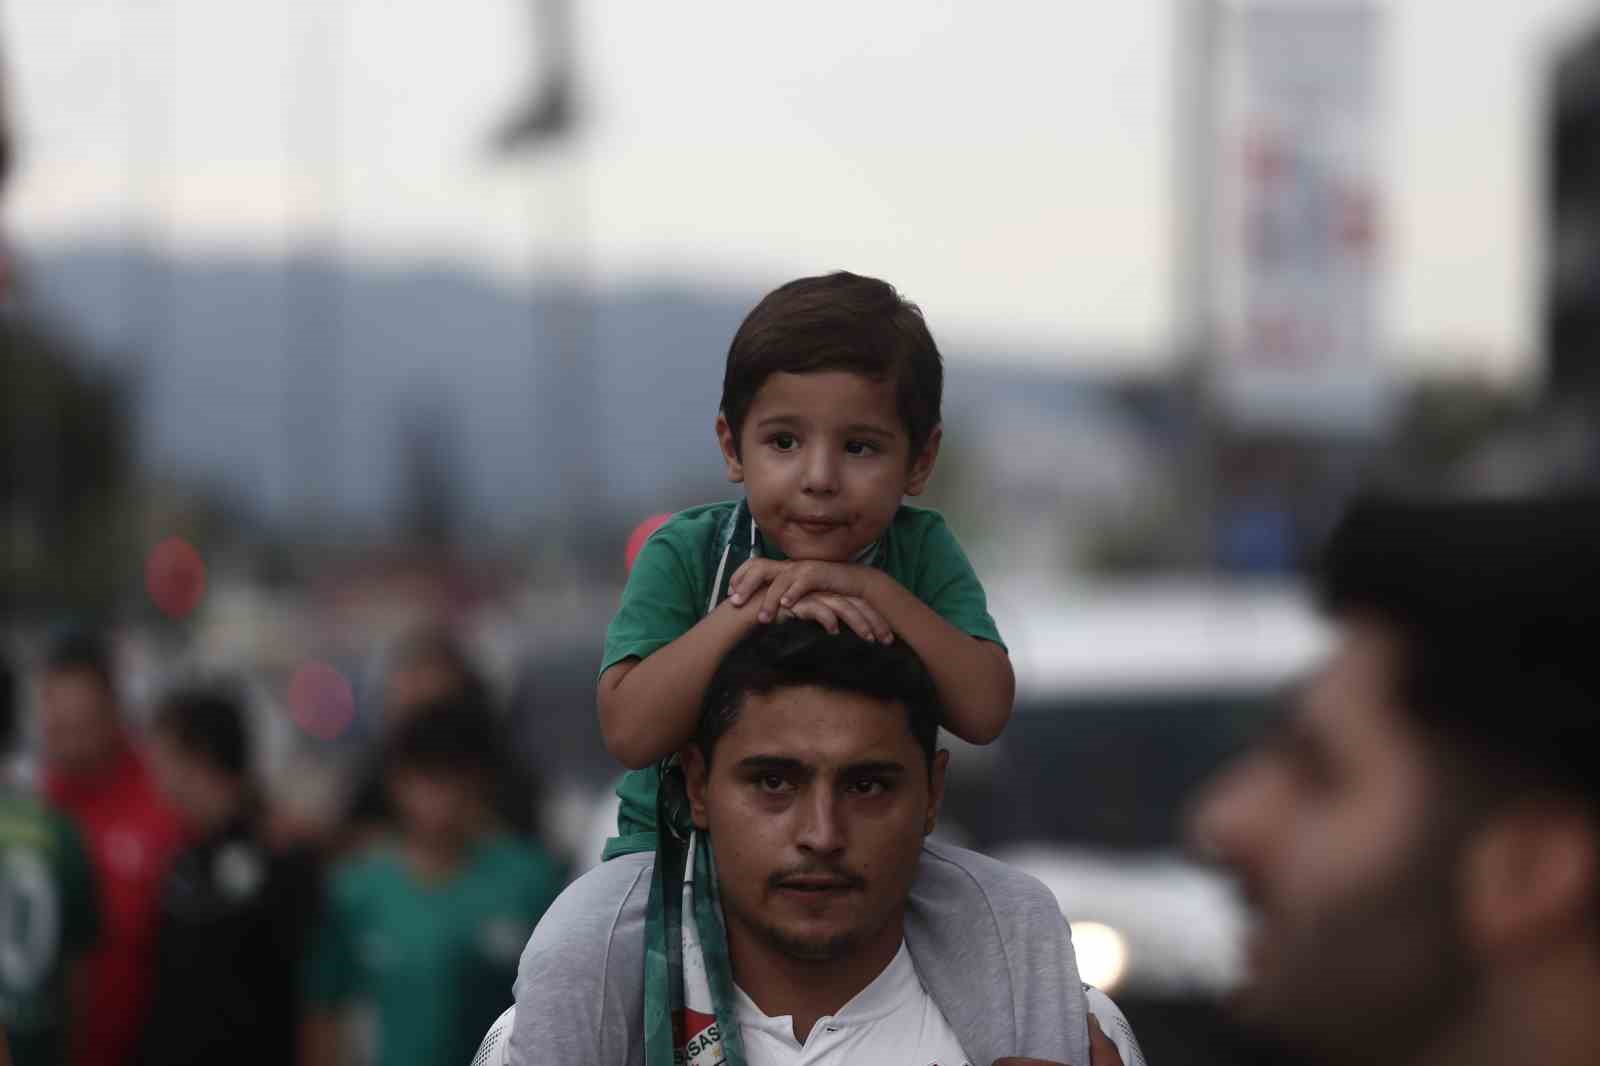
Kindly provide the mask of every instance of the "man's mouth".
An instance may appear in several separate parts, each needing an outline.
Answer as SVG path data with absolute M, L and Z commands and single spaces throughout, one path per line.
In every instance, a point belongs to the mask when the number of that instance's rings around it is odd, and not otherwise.
M 780 890 L 812 894 L 842 893 L 855 890 L 861 886 L 856 879 L 840 876 L 819 875 L 815 876 L 806 875 L 777 879 L 774 884 Z

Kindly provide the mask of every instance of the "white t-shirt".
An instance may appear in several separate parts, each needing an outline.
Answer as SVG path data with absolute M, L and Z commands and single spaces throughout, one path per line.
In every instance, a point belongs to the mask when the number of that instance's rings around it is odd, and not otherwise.
M 736 988 L 737 1010 L 748 1066 L 828 1066 L 869 1063 L 879 1066 L 971 1066 L 948 1022 L 924 989 L 904 942 L 885 970 L 833 1015 L 819 1018 L 802 1046 L 795 1038 L 791 1016 L 769 1017 L 741 990 Z

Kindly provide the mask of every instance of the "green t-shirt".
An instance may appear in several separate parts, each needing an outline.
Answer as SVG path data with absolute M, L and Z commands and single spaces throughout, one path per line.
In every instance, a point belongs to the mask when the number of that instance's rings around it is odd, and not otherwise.
M 99 919 L 91 868 L 79 834 L 68 819 L 20 792 L 0 791 L 0 958 L 0 1017 L 16 1066 L 63 1062 L 67 1019 L 66 962 L 89 951 L 98 935 Z
M 626 658 L 644 658 L 683 635 L 713 608 L 714 584 L 725 584 L 728 574 L 718 574 L 726 528 L 740 508 L 740 501 L 727 501 L 694 507 L 675 515 L 649 538 L 634 561 L 620 606 L 607 630 L 600 673 Z M 955 627 L 976 637 L 1004 646 L 988 609 L 985 592 L 957 539 L 937 511 L 901 505 L 879 542 L 872 562 Z M 607 856 L 653 847 L 659 771 L 653 767 L 627 773 L 616 790 L 622 802 L 618 818 L 619 837 L 607 844 Z M 764 556 L 783 559 L 781 554 L 765 548 Z
M 382 1066 L 425 1066 L 469 1062 L 484 1032 L 510 1001 L 520 953 L 539 918 L 563 888 L 562 872 L 548 854 L 504 834 L 481 841 L 464 867 L 448 881 L 426 885 L 414 875 L 396 849 L 384 846 L 342 865 L 331 880 L 320 930 L 309 959 L 305 985 L 311 1003 L 329 1009 L 364 1001 L 375 1010 L 377 1047 L 374 1062 Z

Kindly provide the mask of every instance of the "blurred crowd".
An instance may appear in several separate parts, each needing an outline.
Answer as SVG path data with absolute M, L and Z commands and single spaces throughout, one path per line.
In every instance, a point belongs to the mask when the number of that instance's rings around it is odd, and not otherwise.
M 512 764 L 503 718 L 482 676 L 449 633 L 428 628 L 409 637 L 390 658 L 382 680 L 377 727 L 348 764 L 338 818 L 300 818 L 260 784 L 261 755 L 245 695 L 223 683 L 182 684 L 158 695 L 147 715 L 130 714 L 113 649 L 99 633 L 57 633 L 36 660 L 0 666 L 0 723 L 9 746 L 26 731 L 37 737 L 36 788 L 14 773 L 0 800 L 0 840 L 7 863 L 0 978 L 8 1005 L 7 1030 L 14 1062 L 112 1066 L 230 1061 L 317 1066 L 368 1060 L 382 1046 L 385 1062 L 466 1062 L 504 1002 L 527 936 L 566 881 L 562 866 L 535 835 L 537 798 L 530 775 Z

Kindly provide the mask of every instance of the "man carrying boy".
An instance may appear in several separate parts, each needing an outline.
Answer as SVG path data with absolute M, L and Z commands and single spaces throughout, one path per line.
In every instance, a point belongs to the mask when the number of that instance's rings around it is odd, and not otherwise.
M 907 646 L 827 633 L 811 621 L 789 620 L 750 631 L 725 658 L 708 684 L 696 736 L 683 752 L 691 852 L 715 841 L 716 869 L 690 861 L 693 891 L 683 893 L 682 930 L 716 935 L 683 956 L 679 986 L 667 1001 L 681 1062 L 688 1066 L 865 1063 L 887 1066 L 988 1066 L 1005 1056 L 1028 1054 L 1078 1066 L 1118 1061 L 1102 1038 L 1092 1058 L 1065 922 L 1050 892 L 1028 875 L 980 855 L 926 842 L 937 818 L 948 754 L 935 749 L 942 709 L 930 672 Z M 579 1062 L 603 1066 L 649 1063 L 652 989 L 644 960 L 658 949 L 651 935 L 657 883 L 650 854 L 631 854 L 599 866 L 560 897 L 528 943 L 519 971 L 508 1061 L 520 1065 Z M 705 907 L 717 911 L 711 926 L 697 920 Z M 1140 1061 L 1130 1040 L 1126 1063 Z M 719 955 L 727 971 L 706 964 Z
M 941 444 L 942 359 L 919 311 L 884 282 L 843 272 L 793 281 L 766 296 L 742 323 L 729 348 L 716 431 L 728 478 L 745 486 L 745 499 L 693 508 L 670 519 L 640 550 L 605 645 L 596 699 L 607 749 L 632 770 L 620 785 L 619 835 L 608 844 L 605 857 L 655 851 L 644 981 L 647 1066 L 670 1062 L 693 1034 L 673 1031 L 671 1001 L 686 974 L 706 971 L 720 1007 L 731 993 L 718 910 L 704 896 L 714 882 L 710 842 L 687 847 L 691 830 L 680 768 L 667 760 L 693 740 L 708 683 L 728 652 L 763 625 L 798 617 L 875 644 L 902 643 L 928 667 L 946 728 L 969 743 L 988 743 L 1000 733 L 1010 714 L 1015 679 L 980 583 L 955 538 L 937 514 L 901 503 L 925 490 Z M 923 887 L 931 919 L 951 923 L 926 960 L 930 967 L 956 972 L 977 955 L 1007 950 L 967 917 L 984 911 L 1007 888 L 982 882 L 992 865 L 977 861 L 965 875 Z M 1067 987 L 1077 989 L 1076 965 L 1064 922 L 1048 930 Z M 1056 1034 L 1073 1062 L 1085 1062 L 1084 1001 L 1074 993 L 1077 1029 Z

